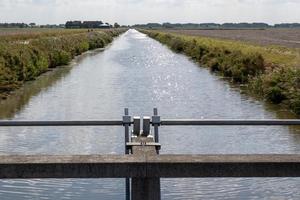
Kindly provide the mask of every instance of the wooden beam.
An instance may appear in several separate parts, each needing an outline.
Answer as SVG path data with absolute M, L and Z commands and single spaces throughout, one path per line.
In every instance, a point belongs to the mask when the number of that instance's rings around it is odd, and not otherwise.
M 33 156 L 25 155 L 15 156 L 0 156 L 0 178 L 4 179 L 11 178 L 99 178 L 150 177 L 166 177 L 170 178 L 189 177 L 300 177 L 300 155 L 206 155 L 144 155 L 94 155 L 60 156 L 37 155 Z

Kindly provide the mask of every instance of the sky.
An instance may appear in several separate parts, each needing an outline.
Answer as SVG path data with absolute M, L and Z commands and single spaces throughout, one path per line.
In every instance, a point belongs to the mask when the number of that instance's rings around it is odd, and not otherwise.
M 64 23 L 68 20 L 100 20 L 111 23 L 117 22 L 123 25 L 129 25 L 153 22 L 161 23 L 165 22 L 178 23 L 204 23 L 213 22 L 217 23 L 236 22 L 265 22 L 270 24 L 290 22 L 300 22 L 300 0 L 0 0 L 0 23 L 7 22 L 23 22 L 27 23 L 34 22 L 38 24 L 55 24 Z

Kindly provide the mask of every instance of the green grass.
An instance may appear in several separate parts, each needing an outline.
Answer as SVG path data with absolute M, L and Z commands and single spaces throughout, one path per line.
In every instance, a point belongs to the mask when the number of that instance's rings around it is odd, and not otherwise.
M 300 116 L 300 50 L 276 46 L 262 46 L 254 45 L 249 43 L 196 36 L 187 36 L 180 34 L 166 33 L 158 31 L 140 30 L 142 32 L 168 46 L 173 50 L 179 53 L 183 53 L 205 66 L 227 77 L 231 77 L 234 82 L 248 86 L 250 92 L 276 104 L 288 105 L 290 109 Z
M 35 32 L 31 34 L 5 35 L 0 36 L 0 97 L 3 98 L 11 91 L 22 85 L 25 81 L 32 80 L 50 68 L 68 64 L 74 57 L 86 51 L 98 48 L 103 48 L 112 41 L 114 37 L 125 31 L 124 29 L 113 30 L 108 30 L 88 32 L 87 30 L 79 30 L 63 31 L 63 30 L 47 32 Z

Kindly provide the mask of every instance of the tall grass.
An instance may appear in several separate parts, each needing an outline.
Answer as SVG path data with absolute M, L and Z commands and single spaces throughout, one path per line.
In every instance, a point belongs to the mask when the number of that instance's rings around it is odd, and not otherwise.
M 67 64 L 76 56 L 86 51 L 98 48 L 102 48 L 112 41 L 114 37 L 125 31 L 126 30 L 121 29 L 117 30 L 95 31 L 91 32 L 85 31 L 73 31 L 60 34 L 60 32 L 52 33 L 40 33 L 37 38 L 36 35 L 16 36 L 0 36 L 0 97 L 4 98 L 8 92 L 18 87 L 26 81 L 34 79 L 49 68 L 53 68 L 58 66 Z
M 264 98 L 273 103 L 287 105 L 296 114 L 300 115 L 300 50 L 274 46 L 268 47 L 258 46 L 246 43 L 233 41 L 194 36 L 188 36 L 170 33 L 166 33 L 157 31 L 141 30 L 140 31 L 168 46 L 173 50 L 179 53 L 184 53 L 203 65 L 208 67 L 213 71 L 220 73 L 227 77 L 231 77 L 234 82 L 248 86 L 250 92 Z

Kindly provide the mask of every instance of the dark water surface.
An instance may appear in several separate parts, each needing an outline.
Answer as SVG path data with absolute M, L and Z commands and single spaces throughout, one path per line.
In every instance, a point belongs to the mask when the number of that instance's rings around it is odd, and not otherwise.
M 73 64 L 54 71 L 39 78 L 35 81 L 27 84 L 24 88 L 0 104 L 0 117 L 4 119 L 27 120 L 79 120 L 120 119 L 126 106 L 130 109 L 130 113 L 136 115 L 151 115 L 153 107 L 158 107 L 159 111 L 163 118 L 226 118 L 233 119 L 294 118 L 293 114 L 266 104 L 241 94 L 238 88 L 232 86 L 221 78 L 210 73 L 207 69 L 199 67 L 185 56 L 173 53 L 166 47 L 138 32 L 131 30 L 118 38 L 103 52 L 91 52 L 75 60 Z M 160 137 L 162 145 L 161 153 L 175 154 L 192 153 L 196 154 L 233 153 L 245 154 L 252 153 L 300 153 L 300 130 L 294 127 L 197 127 L 192 128 L 180 127 L 165 127 L 160 129 Z M 47 128 L 0 128 L 0 154 L 57 154 L 61 155 L 82 154 L 123 154 L 123 128 L 88 127 L 64 128 Z M 269 179 L 262 178 L 258 179 L 162 179 L 162 199 L 290 199 L 300 199 L 300 179 L 283 178 L 277 179 L 273 178 Z M 0 199 L 16 199 L 124 199 L 124 179 L 76 180 L 72 179 L 62 180 L 51 179 L 49 180 L 0 180 Z

